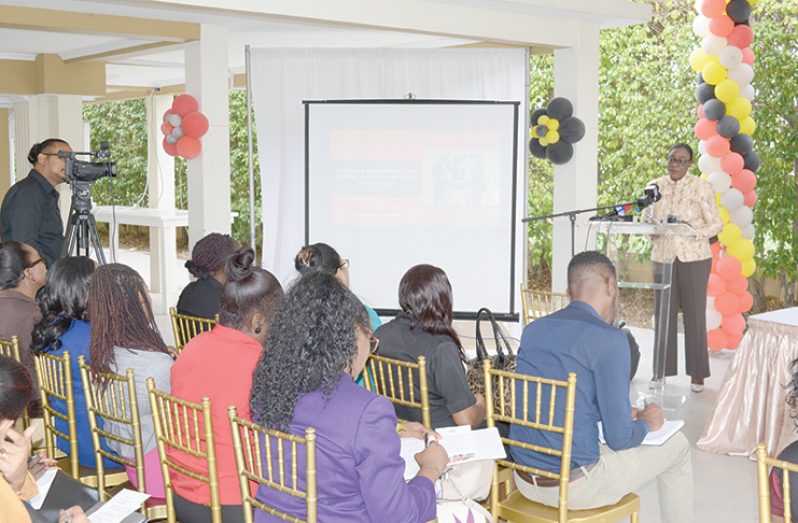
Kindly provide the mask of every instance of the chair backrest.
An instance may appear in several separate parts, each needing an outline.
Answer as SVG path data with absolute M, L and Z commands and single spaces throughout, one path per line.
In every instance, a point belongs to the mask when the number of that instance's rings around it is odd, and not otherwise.
M 22 363 L 19 348 L 18 337 L 14 334 L 10 339 L 0 338 L 0 355 L 12 358 L 19 363 Z M 30 419 L 27 408 L 23 412 L 23 428 L 26 429 L 30 426 Z M 35 380 L 37 376 L 30 377 Z
M 152 411 L 157 446 L 163 474 L 169 523 L 176 523 L 174 507 L 174 495 L 171 477 L 174 472 L 208 484 L 210 495 L 210 509 L 213 523 L 221 523 L 222 521 L 215 447 L 211 414 L 211 400 L 204 396 L 199 404 L 185 400 L 156 389 L 153 378 L 147 378 L 146 382 Z M 167 447 L 207 462 L 207 468 L 203 470 L 192 470 L 179 463 L 167 454 Z
M 759 519 L 760 523 L 771 523 L 771 510 L 770 483 L 768 470 L 768 466 L 781 469 L 782 475 L 781 487 L 783 502 L 783 513 L 785 522 L 791 522 L 792 510 L 790 491 L 791 486 L 790 477 L 790 472 L 794 473 L 798 473 L 798 464 L 778 459 L 768 456 L 765 443 L 758 443 L 756 450 L 756 455 L 758 471 L 757 477 L 759 505 Z
M 169 311 L 177 352 L 181 352 L 190 339 L 203 332 L 210 331 L 218 321 L 218 315 L 213 319 L 199 317 L 181 314 L 178 313 L 174 307 L 170 307 Z
M 519 448 L 553 456 L 560 458 L 560 473 L 554 473 L 533 467 L 522 465 L 506 459 L 495 460 L 491 493 L 491 510 L 496 520 L 498 516 L 499 487 L 498 474 L 500 466 L 522 471 L 531 474 L 559 480 L 559 522 L 564 523 L 567 519 L 567 498 L 570 475 L 576 384 L 576 373 L 569 373 L 566 381 L 556 380 L 525 375 L 491 368 L 490 360 L 486 359 L 483 363 L 485 386 L 485 397 L 492 398 L 494 389 L 500 397 L 498 404 L 500 408 L 497 412 L 492 401 L 486 402 L 488 427 L 494 427 L 497 421 L 552 433 L 562 436 L 562 447 L 546 447 L 502 437 L 502 442 L 507 446 Z M 563 423 L 558 425 L 555 421 L 558 401 L 565 406 Z M 533 394 L 535 400 L 534 407 L 530 409 L 529 400 Z M 510 398 L 505 398 L 506 390 L 510 390 Z M 509 380 L 510 385 L 505 389 L 505 383 Z M 544 402 L 543 397 L 547 395 L 549 399 Z
M 567 306 L 570 300 L 566 294 L 540 290 L 531 289 L 523 285 L 521 286 L 522 308 L 524 326 L 534 320 L 550 314 Z
M 69 473 L 74 478 L 80 480 L 80 472 L 72 372 L 69 351 L 64 351 L 62 356 L 46 353 L 35 355 L 34 360 L 36 372 L 39 381 L 42 406 L 45 438 L 45 448 L 48 457 L 55 459 L 55 447 L 56 437 L 66 440 L 69 445 Z M 53 398 L 64 402 L 66 406 L 66 415 L 58 411 L 52 405 Z M 56 419 L 62 419 L 67 424 L 67 432 L 62 432 L 56 428 Z
M 268 429 L 238 417 L 235 406 L 229 406 L 228 411 L 233 439 L 233 444 L 242 497 L 245 523 L 254 523 L 254 507 L 284 521 L 315 523 L 317 519 L 317 488 L 315 440 L 316 440 L 315 428 L 306 428 L 304 437 L 297 436 L 277 430 Z M 276 491 L 302 499 L 306 504 L 306 520 L 282 512 L 251 495 L 250 482 L 254 482 Z M 305 465 L 304 469 L 305 489 L 299 488 L 299 449 L 302 445 L 305 452 Z M 264 460 L 266 464 L 266 469 L 264 474 Z
M 394 404 L 419 409 L 421 413 L 422 423 L 427 427 L 432 428 L 431 420 L 425 356 L 420 356 L 417 363 L 408 362 L 375 354 L 370 354 L 363 372 L 364 384 L 366 389 L 386 398 Z
M 123 466 L 135 468 L 139 492 L 145 492 L 143 450 L 139 412 L 135 387 L 135 380 L 133 370 L 128 368 L 125 376 L 112 373 L 95 374 L 86 362 L 84 355 L 78 358 L 88 414 L 89 423 L 96 460 L 97 476 L 97 486 L 101 501 L 107 500 L 111 496 L 107 488 L 124 482 L 127 478 L 125 471 L 115 472 L 112 480 L 107 482 L 103 457 Z M 103 438 L 128 445 L 134 449 L 134 459 L 128 459 L 103 449 L 101 444 Z M 132 438 L 127 438 L 111 433 L 103 428 L 109 421 L 130 426 Z

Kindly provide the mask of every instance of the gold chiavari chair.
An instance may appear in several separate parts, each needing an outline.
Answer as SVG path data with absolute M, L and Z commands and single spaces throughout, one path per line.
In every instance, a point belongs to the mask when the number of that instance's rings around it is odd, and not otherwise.
M 233 439 L 233 444 L 242 497 L 245 523 L 253 523 L 255 508 L 282 520 L 298 523 L 317 523 L 317 487 L 315 442 L 316 436 L 314 428 L 307 428 L 303 437 L 265 428 L 238 417 L 235 406 L 229 406 L 228 411 Z M 306 504 L 306 518 L 302 519 L 283 512 L 262 502 L 252 495 L 250 482 L 302 499 Z M 298 449 L 302 445 L 305 449 L 305 466 L 303 472 L 305 476 L 305 490 L 299 488 L 299 474 Z M 279 470 L 275 471 L 274 458 L 276 458 Z M 264 457 L 266 464 L 266 470 L 264 475 Z M 288 447 L 291 455 L 286 457 Z
M 164 480 L 168 523 L 176 523 L 172 477 L 173 471 L 209 485 L 210 501 L 209 506 L 213 523 L 222 523 L 221 505 L 211 413 L 211 400 L 204 396 L 199 404 L 185 400 L 156 389 L 152 377 L 146 380 L 153 418 L 158 451 Z M 167 453 L 167 448 L 206 461 L 207 469 L 203 471 L 192 470 L 179 463 Z
M 18 336 L 14 335 L 10 339 L 0 338 L 0 355 L 6 356 L 12 358 L 22 364 L 19 348 Z M 27 408 L 23 412 L 22 419 L 23 425 L 23 429 L 27 429 L 31 423 Z M 32 376 L 32 379 L 37 379 L 37 376 Z
M 425 356 L 420 356 L 417 363 L 408 362 L 375 354 L 370 354 L 363 372 L 364 376 L 364 386 L 368 390 L 386 398 L 394 404 L 419 409 L 421 412 L 422 424 L 432 429 L 431 421 Z
M 525 325 L 536 319 L 540 318 L 563 308 L 568 305 L 569 299 L 567 295 L 562 293 L 555 293 L 547 291 L 533 290 L 523 285 L 521 286 L 522 308 L 523 320 Z
M 491 368 L 490 361 L 486 359 L 483 364 L 485 379 L 485 397 L 492 397 L 493 390 L 498 390 L 500 411 L 496 413 L 493 402 L 487 402 L 487 424 L 494 428 L 496 421 L 553 433 L 562 436 L 562 447 L 544 447 L 502 437 L 504 445 L 560 457 L 560 473 L 554 473 L 502 459 L 495 461 L 491 489 L 490 506 L 494 521 L 501 519 L 509 522 L 532 523 L 564 523 L 574 521 L 600 523 L 609 523 L 629 516 L 631 523 L 638 523 L 640 504 L 639 497 L 631 492 L 614 505 L 588 510 L 571 511 L 567 507 L 571 460 L 576 382 L 576 373 L 569 373 L 567 381 L 562 381 L 524 375 Z M 503 499 L 499 499 L 500 469 L 510 469 L 559 481 L 559 508 L 550 507 L 533 502 L 516 490 Z M 564 422 L 559 425 L 555 422 L 555 408 L 559 397 L 565 404 Z M 530 391 L 534 387 L 535 405 L 529 406 Z M 549 396 L 548 405 L 544 407 L 542 400 L 546 388 Z M 510 390 L 509 407 L 505 404 L 505 390 Z M 510 387 L 504 389 L 506 380 L 510 380 Z
M 137 491 L 145 492 L 144 458 L 139 411 L 133 369 L 127 369 L 125 376 L 112 373 L 95 374 L 86 362 L 84 356 L 79 356 L 79 362 L 97 468 L 97 487 L 101 502 L 106 500 L 113 494 L 107 489 L 128 482 L 128 475 L 124 469 L 105 473 L 104 458 L 123 466 L 134 468 L 136 472 Z M 155 500 L 151 498 L 142 507 L 142 513 L 151 519 L 166 519 L 166 506 L 163 500 Z M 105 450 L 101 444 L 103 438 L 127 445 L 133 449 L 134 459 L 129 459 Z M 130 426 L 131 438 L 123 437 L 105 430 L 109 421 Z
M 764 443 L 759 443 L 756 448 L 758 493 L 759 503 L 759 523 L 771 523 L 771 509 L 770 486 L 768 466 L 781 469 L 782 475 L 781 487 L 783 502 L 783 519 L 786 523 L 792 521 L 792 502 L 790 494 L 791 483 L 790 479 L 791 473 L 798 473 L 798 464 L 771 457 L 768 455 L 766 447 Z
M 178 313 L 174 307 L 170 307 L 169 311 L 175 342 L 177 353 L 181 352 L 190 339 L 203 332 L 210 331 L 218 321 L 218 315 L 213 319 L 199 317 L 181 314 Z

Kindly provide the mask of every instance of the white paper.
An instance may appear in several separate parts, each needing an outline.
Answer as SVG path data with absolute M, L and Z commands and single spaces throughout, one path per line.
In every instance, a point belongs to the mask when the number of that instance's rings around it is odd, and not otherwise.
M 148 499 L 151 495 L 127 489 L 123 489 L 100 507 L 97 511 L 91 514 L 88 518 L 91 523 L 119 523 L 134 511 L 139 510 L 142 503 Z
M 425 446 L 424 441 L 416 438 L 401 438 L 401 443 L 400 454 L 405 463 L 404 479 L 408 481 L 414 478 L 418 473 L 420 468 L 415 459 L 416 454 L 424 450 Z
M 47 469 L 37 481 L 38 494 L 29 500 L 27 501 L 33 509 L 38 510 L 40 509 L 49 491 L 58 471 L 58 467 L 52 467 Z
M 435 429 L 443 437 L 437 442 L 443 446 L 450 458 L 449 465 L 457 465 L 474 461 L 489 459 L 506 459 L 506 453 L 497 429 L 495 427 L 476 430 L 471 430 L 470 426 L 458 426 Z M 405 462 L 405 469 L 404 476 L 405 480 L 410 480 L 417 474 L 420 468 L 415 460 L 415 455 L 425 449 L 424 441 L 414 438 L 402 438 L 400 454 Z
M 665 420 L 663 425 L 658 431 L 648 432 L 641 445 L 652 446 L 658 446 L 663 444 L 684 426 L 684 420 Z M 606 443 L 603 432 L 603 427 L 601 422 L 598 422 L 599 436 L 599 441 L 602 443 Z

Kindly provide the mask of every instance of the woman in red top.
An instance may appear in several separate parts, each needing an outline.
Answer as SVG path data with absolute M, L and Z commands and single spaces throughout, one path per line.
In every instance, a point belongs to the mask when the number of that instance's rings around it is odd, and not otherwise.
M 211 399 L 213 425 L 223 522 L 243 522 L 239 482 L 237 478 L 227 407 L 235 404 L 241 417 L 251 419 L 249 401 L 253 373 L 261 356 L 269 325 L 276 309 L 283 296 L 283 291 L 277 279 L 267 270 L 254 266 L 254 251 L 250 248 L 242 248 L 228 259 L 225 268 L 227 280 L 222 291 L 219 322 L 212 331 L 200 334 L 188 343 L 171 369 L 171 394 L 195 402 L 200 402 L 202 397 L 207 396 Z M 210 494 L 206 484 L 188 477 L 171 472 L 172 482 L 175 492 L 175 504 L 178 520 L 195 523 L 210 522 Z M 206 474 L 208 466 L 203 460 L 169 449 L 170 458 L 190 469 Z

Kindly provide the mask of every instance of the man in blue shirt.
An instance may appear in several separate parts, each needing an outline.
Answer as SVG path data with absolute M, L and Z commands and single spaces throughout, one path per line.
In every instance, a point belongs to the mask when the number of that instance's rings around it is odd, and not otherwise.
M 662 522 L 686 523 L 692 520 L 693 491 L 689 444 L 683 434 L 677 433 L 661 446 L 639 446 L 647 433 L 660 428 L 663 423 L 662 410 L 653 403 L 641 411 L 631 408 L 629 397 L 630 352 L 626 335 L 614 327 L 619 290 L 614 266 L 606 256 L 593 250 L 575 255 L 568 267 L 568 292 L 572 301 L 568 307 L 531 323 L 523 332 L 517 363 L 517 373 L 565 381 L 569 372 L 575 372 L 577 377 L 571 469 L 568 503 L 570 509 L 587 509 L 614 504 L 627 494 L 653 479 L 658 481 Z M 518 472 L 515 477 L 519 491 L 531 500 L 552 506 L 558 506 L 559 482 Z M 511 453 L 516 462 L 551 472 L 559 472 L 559 457 L 513 447 Z M 510 438 L 533 444 L 561 448 L 562 437 L 553 433 L 512 425 Z M 554 422 L 563 424 L 565 399 L 558 396 Z M 531 386 L 529 393 L 530 412 L 534 412 L 536 390 Z M 549 390 L 543 390 L 541 404 L 545 410 L 549 404 Z M 600 445 L 597 424 L 602 421 L 605 443 Z M 548 418 L 548 412 L 542 412 L 544 420 Z

